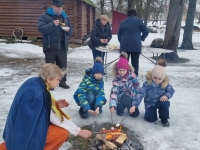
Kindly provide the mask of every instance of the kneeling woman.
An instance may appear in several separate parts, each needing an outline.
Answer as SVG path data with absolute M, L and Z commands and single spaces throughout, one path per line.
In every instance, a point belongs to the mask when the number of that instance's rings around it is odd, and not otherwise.
M 62 73 L 58 66 L 51 64 L 44 64 L 40 70 L 39 76 L 30 78 L 24 82 L 18 90 L 16 94 L 10 109 L 4 131 L 3 136 L 4 141 L 0 146 L 0 150 L 7 150 L 5 149 L 13 150 L 17 149 L 22 150 L 44 150 L 57 149 L 67 140 L 69 136 L 69 132 L 87 138 L 91 136 L 91 132 L 87 130 L 82 130 L 71 122 L 71 126 L 68 127 L 69 130 L 65 130 L 68 128 L 59 127 L 61 123 L 56 123 L 55 116 L 53 118 L 51 113 L 54 113 L 61 117 L 62 121 L 66 122 L 66 119 L 63 119 L 63 116 L 68 119 L 67 115 L 62 112 L 59 108 L 64 106 L 65 101 L 61 100 L 56 101 L 51 99 L 52 97 L 48 89 L 50 88 L 54 88 L 59 85 L 59 81 L 62 77 Z M 74 131 L 76 128 L 77 132 Z M 56 104 L 56 109 L 54 108 Z M 51 124 L 51 120 L 53 124 Z

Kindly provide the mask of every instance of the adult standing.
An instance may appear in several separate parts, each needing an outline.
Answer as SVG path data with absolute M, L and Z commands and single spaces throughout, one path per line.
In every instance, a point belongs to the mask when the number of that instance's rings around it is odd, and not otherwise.
M 96 56 L 97 58 L 98 56 L 102 57 L 103 62 L 104 60 L 104 55 L 106 54 L 95 49 L 97 48 L 94 47 L 102 46 L 106 46 L 109 41 L 111 40 L 112 36 L 110 22 L 109 24 L 107 15 L 101 15 L 100 18 L 98 18 L 95 22 L 95 24 L 91 32 L 90 40 L 88 44 L 90 48 L 92 51 L 94 63 L 95 63 Z
M 62 69 L 66 69 L 67 67 L 67 59 L 68 43 L 68 39 L 69 37 L 72 33 L 72 28 L 68 16 L 63 10 L 64 3 L 63 0 L 53 0 L 52 3 L 52 7 L 48 8 L 47 11 L 40 16 L 38 24 L 38 28 L 39 32 L 43 35 L 43 51 L 45 55 L 45 62 L 48 63 L 54 63 Z M 64 75 L 60 82 L 59 86 L 65 89 L 67 89 L 70 87 L 65 83 L 66 81 L 66 75 Z M 65 26 L 65 29 L 62 29 L 61 26 Z
M 135 70 L 135 73 L 138 77 L 139 65 L 139 58 L 141 51 L 142 45 L 141 41 L 144 41 L 146 37 L 147 37 L 149 33 L 148 29 L 143 22 L 142 19 L 136 17 L 137 15 L 137 11 L 134 9 L 129 9 L 127 12 L 127 18 L 120 23 L 120 25 L 118 35 L 118 39 L 120 43 L 120 52 L 126 52 L 128 55 L 128 60 L 131 54 L 131 63 Z

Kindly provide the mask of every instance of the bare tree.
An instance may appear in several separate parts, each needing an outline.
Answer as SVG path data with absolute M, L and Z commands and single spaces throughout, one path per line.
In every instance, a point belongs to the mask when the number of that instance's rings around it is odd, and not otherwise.
M 139 18 L 143 18 L 143 6 L 144 4 L 142 0 L 135 0 L 136 7 L 137 11 L 137 15 Z
M 93 0 L 94 4 L 95 3 L 97 7 L 96 7 L 100 12 L 100 14 L 105 14 L 106 10 L 105 8 L 108 7 L 110 7 L 110 0 L 96 0 L 98 1 Z
M 111 8 L 112 12 L 114 9 L 114 5 L 113 0 L 110 0 Z
M 144 24 L 147 25 L 148 17 L 149 19 L 150 9 L 150 4 L 152 0 L 147 0 L 146 5 L 146 7 L 144 19 Z
M 135 8 L 135 0 L 128 0 L 128 9 Z
M 183 39 L 182 44 L 180 48 L 185 49 L 190 49 L 190 50 L 194 49 L 192 42 L 192 40 L 193 27 L 195 12 L 196 8 L 196 4 L 197 0 L 189 0 L 189 4 L 187 13 L 186 24 L 184 30 Z
M 105 0 L 101 0 L 100 3 L 100 8 L 101 14 L 104 14 L 104 12 Z
M 166 59 L 170 61 L 175 61 L 179 58 L 177 52 L 177 51 L 179 40 L 181 25 L 182 17 L 184 8 L 185 0 L 170 0 L 170 3 L 168 15 L 166 29 L 164 40 L 163 48 L 166 49 L 172 50 L 175 52 L 167 54 L 166 55 Z
M 198 8 L 196 10 L 196 14 L 198 21 L 199 24 L 200 22 L 200 5 L 199 7 L 200 3 L 200 0 L 198 0 L 197 4 L 198 2 Z
M 160 23 L 161 25 L 162 15 L 165 10 L 166 10 L 167 0 L 152 0 L 151 5 L 151 10 L 150 10 L 153 15 L 153 20 L 152 24 L 154 24 L 155 21 L 157 23 L 159 20 L 159 16 L 160 18 Z
M 122 0 L 118 0 L 118 4 L 116 10 L 116 11 L 121 12 L 122 12 Z

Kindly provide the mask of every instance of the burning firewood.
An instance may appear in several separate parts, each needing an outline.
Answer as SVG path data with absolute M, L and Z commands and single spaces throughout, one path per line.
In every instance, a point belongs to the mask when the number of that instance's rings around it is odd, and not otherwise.
M 104 142 L 106 145 L 107 146 L 111 149 L 116 149 L 117 147 L 115 144 L 109 141 L 108 141 L 104 138 L 102 138 L 104 137 L 99 134 L 98 135 L 97 133 L 96 138 Z
M 115 141 L 120 144 L 123 144 L 126 139 L 127 139 L 127 135 L 125 134 L 121 134 Z
M 117 132 L 113 132 L 115 133 L 107 133 L 105 139 L 111 141 L 115 140 L 123 133 Z
M 100 130 L 100 132 L 98 133 L 102 134 L 113 133 L 117 132 L 121 132 L 121 129 L 113 129 L 107 130 L 103 129 L 105 130 Z

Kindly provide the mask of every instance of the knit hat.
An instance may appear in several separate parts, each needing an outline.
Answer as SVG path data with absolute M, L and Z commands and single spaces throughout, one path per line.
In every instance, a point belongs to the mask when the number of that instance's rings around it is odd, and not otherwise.
M 119 69 L 124 69 L 129 70 L 129 64 L 127 59 L 128 57 L 127 53 L 123 52 L 122 52 L 120 56 L 119 61 L 117 63 L 116 68 Z
M 102 62 L 103 62 L 101 57 L 96 57 L 94 66 L 93 67 L 91 73 L 93 75 L 97 73 L 101 73 L 104 74 L 104 68 Z
M 163 59 L 161 59 L 158 61 L 158 65 L 156 65 L 152 71 L 152 78 L 155 77 L 161 78 L 163 81 L 166 75 L 166 69 L 165 68 L 167 64 L 167 61 Z
M 131 15 L 136 16 L 137 16 L 137 12 L 136 9 L 131 8 L 131 10 L 130 8 L 127 12 L 127 16 L 133 16 Z
M 52 5 L 59 6 L 64 6 L 64 4 L 63 0 L 53 0 L 52 3 Z

